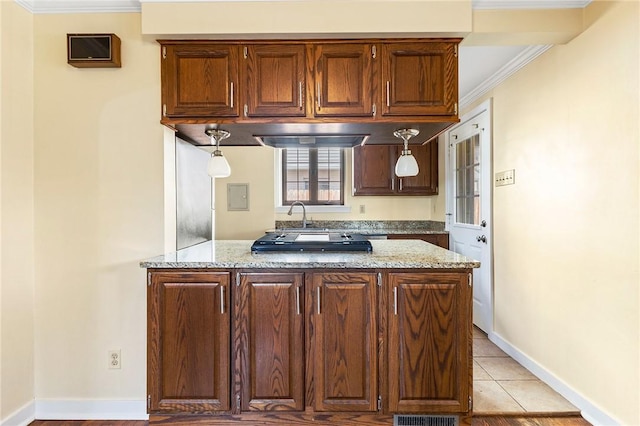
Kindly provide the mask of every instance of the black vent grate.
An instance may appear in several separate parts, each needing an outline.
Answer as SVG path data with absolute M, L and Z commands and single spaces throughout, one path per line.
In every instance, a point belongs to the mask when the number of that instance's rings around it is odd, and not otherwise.
M 394 426 L 458 426 L 458 416 L 425 415 L 394 415 Z

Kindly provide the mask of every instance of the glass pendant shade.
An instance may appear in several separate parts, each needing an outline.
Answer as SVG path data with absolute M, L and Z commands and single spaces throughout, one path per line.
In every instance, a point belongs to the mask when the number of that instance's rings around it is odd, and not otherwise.
M 395 167 L 395 174 L 399 177 L 405 177 L 416 176 L 419 172 L 419 168 L 416 159 L 407 149 L 408 153 L 406 155 L 403 150 L 403 154 L 399 157 Z
M 398 159 L 395 168 L 395 174 L 399 177 L 405 177 L 416 176 L 419 172 L 419 167 L 415 158 L 411 153 L 411 152 L 408 148 L 408 141 L 411 137 L 415 136 L 420 132 L 416 129 L 401 129 L 394 132 L 394 136 L 402 139 L 404 144 L 404 148 L 401 155 Z
M 228 162 L 219 149 L 219 145 L 220 141 L 229 137 L 230 133 L 227 131 L 219 129 L 208 129 L 204 132 L 211 138 L 212 145 L 217 146 L 208 163 L 208 173 L 211 178 L 222 178 L 230 176 L 231 172 L 229 163 Z
M 221 151 L 216 150 L 212 155 L 208 163 L 208 173 L 210 177 L 217 178 L 222 178 L 230 176 L 231 173 L 230 166 L 225 157 L 223 156 Z

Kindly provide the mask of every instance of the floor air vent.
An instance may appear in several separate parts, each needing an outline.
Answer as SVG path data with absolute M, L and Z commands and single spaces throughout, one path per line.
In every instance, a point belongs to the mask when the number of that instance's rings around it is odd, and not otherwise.
M 425 415 L 394 415 L 394 426 L 458 426 L 458 416 Z

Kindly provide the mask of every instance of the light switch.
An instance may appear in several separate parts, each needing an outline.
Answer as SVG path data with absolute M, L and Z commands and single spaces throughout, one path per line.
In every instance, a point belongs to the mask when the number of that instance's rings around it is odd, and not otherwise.
M 227 183 L 227 211 L 245 211 L 249 210 L 249 184 L 245 183 Z
M 500 172 L 495 173 L 495 186 L 497 187 L 498 186 L 511 185 L 515 183 L 515 169 L 510 169 L 512 170 L 508 170 Z

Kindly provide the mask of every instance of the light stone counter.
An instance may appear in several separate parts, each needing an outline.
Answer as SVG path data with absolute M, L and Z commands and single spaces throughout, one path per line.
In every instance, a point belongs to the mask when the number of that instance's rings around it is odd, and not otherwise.
M 373 253 L 359 252 L 297 252 L 263 253 L 253 254 L 250 249 L 253 241 L 243 240 L 217 240 L 203 243 L 177 251 L 142 261 L 139 265 L 144 268 L 251 268 L 255 269 L 266 268 L 322 268 L 345 269 L 401 269 L 406 268 L 455 269 L 477 268 L 481 264 L 477 261 L 420 240 L 372 240 Z

